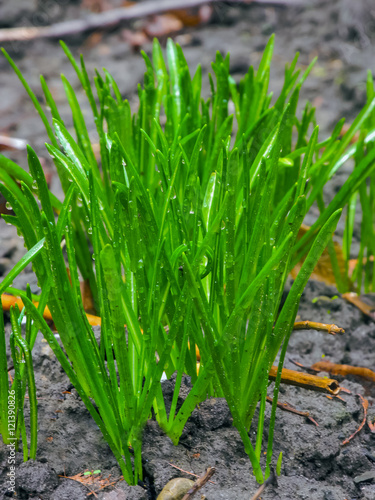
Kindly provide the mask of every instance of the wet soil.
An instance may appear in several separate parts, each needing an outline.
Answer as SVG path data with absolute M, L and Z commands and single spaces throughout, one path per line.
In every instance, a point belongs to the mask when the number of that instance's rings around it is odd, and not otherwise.
M 371 0 L 352 1 L 310 2 L 305 7 L 285 8 L 221 4 L 214 7 L 214 15 L 209 25 L 186 29 L 176 37 L 193 69 L 200 62 L 206 76 L 216 50 L 230 52 L 232 72 L 239 78 L 252 63 L 256 66 L 270 33 L 277 33 L 271 87 L 276 91 L 281 87 L 285 63 L 291 61 L 296 50 L 300 51 L 300 66 L 304 69 L 316 54 L 320 59 L 301 92 L 302 106 L 308 98 L 317 108 L 317 121 L 321 126 L 321 137 L 325 136 L 342 115 L 352 121 L 365 101 L 366 69 L 374 70 L 375 8 Z M 278 479 L 278 487 L 268 487 L 262 495 L 263 499 L 307 499 L 312 500 L 375 499 L 375 481 L 360 481 L 362 473 L 375 470 L 375 437 L 366 426 L 346 447 L 340 444 L 353 433 L 363 419 L 363 412 L 358 393 L 369 399 L 369 415 L 375 416 L 375 386 L 350 377 L 340 383 L 352 392 L 343 396 L 344 401 L 299 388 L 282 386 L 280 401 L 289 403 L 300 410 L 307 410 L 320 426 L 314 425 L 302 417 L 281 411 L 277 413 L 274 453 L 283 452 L 282 474 Z M 76 482 L 59 476 L 71 476 L 85 470 L 102 470 L 103 476 L 120 477 L 120 472 L 112 453 L 44 340 L 39 337 L 33 352 L 38 393 L 39 427 L 37 461 L 22 462 L 21 454 L 17 455 L 17 498 L 52 500 L 79 500 L 87 497 L 88 489 Z M 201 492 L 210 500 L 249 499 L 257 488 L 248 459 L 225 402 L 220 399 L 211 399 L 200 405 L 189 420 L 179 445 L 175 447 L 152 420 L 145 427 L 143 451 L 146 489 L 128 486 L 122 481 L 98 494 L 99 500 L 154 499 L 170 478 L 187 475 L 172 467 L 171 463 L 189 472 L 200 474 L 209 466 L 215 466 L 214 484 L 207 484 Z M 300 319 L 339 324 L 347 331 L 344 336 L 332 336 L 316 331 L 293 332 L 285 366 L 294 369 L 291 359 L 308 366 L 323 358 L 335 362 L 375 368 L 375 324 L 342 298 L 329 300 L 337 294 L 335 288 L 311 281 L 305 290 L 299 312 Z M 123 39 L 122 27 L 103 34 L 101 43 L 95 45 L 87 34 L 66 40 L 75 54 L 83 52 L 89 73 L 96 67 L 106 67 L 115 77 L 123 95 L 135 103 L 136 85 L 142 80 L 144 69 L 142 58 Z M 6 49 L 10 52 L 39 98 L 39 73 L 45 75 L 64 119 L 69 123 L 69 112 L 60 78 L 62 72 L 72 81 L 81 99 L 78 82 L 56 41 L 40 40 L 29 43 L 5 44 Z M 44 147 L 45 131 L 22 87 L 4 60 L 0 57 L 0 132 L 27 140 L 45 161 L 46 169 L 52 168 Z M 45 24 L 84 15 L 78 1 L 55 0 L 51 2 L 35 1 L 0 2 L 0 27 L 22 25 Z M 25 251 L 14 230 L 0 220 L 0 276 L 6 274 Z M 5 494 L 5 482 L 7 450 L 0 444 L 0 500 Z M 331 184 L 328 198 L 342 185 L 349 170 L 344 168 Z M 36 283 L 30 268 L 13 285 L 23 288 L 27 282 Z M 22 151 L 9 153 L 10 157 L 26 167 L 26 154 Z M 165 381 L 164 386 L 166 397 L 171 393 L 173 381 Z M 189 380 L 185 379 L 181 399 L 189 389 Z M 52 174 L 52 188 L 59 194 L 57 182 Z M 149 53 L 151 44 L 142 47 Z M 93 124 L 90 130 L 95 143 Z
M 369 417 L 375 417 L 375 386 L 356 378 L 349 377 L 339 382 L 352 394 L 342 394 L 342 399 L 329 399 L 323 394 L 296 387 L 282 385 L 279 400 L 288 403 L 299 410 L 308 411 L 318 426 L 303 417 L 278 410 L 275 434 L 274 454 L 283 453 L 282 474 L 278 479 L 278 487 L 269 487 L 262 495 L 262 499 L 307 499 L 312 500 L 375 499 L 375 484 L 370 481 L 357 482 L 365 472 L 375 471 L 375 436 L 367 426 L 345 447 L 341 443 L 356 430 L 363 419 L 363 410 L 358 393 L 369 400 Z M 72 476 L 85 470 L 101 470 L 104 477 L 119 478 L 120 471 L 107 444 L 56 360 L 47 343 L 39 336 L 33 352 L 37 388 L 39 425 L 37 461 L 22 462 L 21 453 L 17 454 L 17 483 L 18 499 L 83 500 L 90 491 L 78 483 L 60 476 Z M 174 446 L 153 420 L 149 421 L 144 432 L 143 456 L 146 490 L 139 486 L 131 488 L 121 481 L 114 487 L 97 494 L 99 499 L 154 499 L 171 477 L 190 477 L 171 466 L 172 464 L 188 472 L 202 474 L 207 466 L 215 466 L 214 484 L 206 485 L 202 491 L 209 500 L 249 499 L 258 488 L 237 430 L 233 427 L 230 413 L 225 401 L 217 398 L 205 401 L 193 413 L 186 426 L 178 446 Z M 289 346 L 285 367 L 296 369 L 291 359 L 307 366 L 322 359 L 360 366 L 372 367 L 375 349 L 375 324 L 363 317 L 362 313 L 339 297 L 332 299 L 337 293 L 335 289 L 311 280 L 304 293 L 299 311 L 299 318 L 339 324 L 347 330 L 343 336 L 334 336 L 315 331 L 294 331 Z M 0 484 L 5 485 L 7 450 L 3 445 L 0 449 Z M 173 390 L 173 380 L 163 383 L 165 397 L 171 399 Z M 183 381 L 180 395 L 181 401 L 191 388 L 187 376 Z M 263 439 L 267 440 L 268 408 Z M 255 437 L 255 424 L 249 432 Z M 0 499 L 3 491 L 5 486 L 0 486 Z M 269 392 L 272 397 L 272 385 Z

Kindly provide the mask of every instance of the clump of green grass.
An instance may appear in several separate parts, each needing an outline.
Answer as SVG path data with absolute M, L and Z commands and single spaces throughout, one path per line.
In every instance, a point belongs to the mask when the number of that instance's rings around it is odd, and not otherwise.
M 10 316 L 12 331 L 10 337 L 10 348 L 14 371 L 14 376 L 10 386 L 8 380 L 8 368 L 6 348 L 3 310 L 0 302 L 0 424 L 0 433 L 5 444 L 14 445 L 17 449 L 22 439 L 22 444 L 24 461 L 36 458 L 37 444 L 37 406 L 36 391 L 31 350 L 32 338 L 36 331 L 32 324 L 31 317 L 26 315 L 25 336 L 21 332 L 21 326 L 25 311 L 20 312 L 17 306 L 10 311 Z M 24 408 L 26 391 L 28 392 L 30 409 L 30 440 L 28 444 L 24 415 Z M 26 294 L 27 298 L 32 297 L 28 287 Z
M 375 177 L 373 171 L 365 181 L 361 183 L 358 190 L 352 194 L 348 203 L 345 228 L 343 240 L 343 250 L 346 266 L 342 273 L 346 280 L 347 285 L 345 291 L 349 291 L 349 283 L 351 282 L 359 293 L 363 291 L 367 293 L 375 291 Z M 355 170 L 368 156 L 372 157 L 375 144 L 375 113 L 371 112 L 365 119 L 359 131 L 355 142 L 346 154 L 354 157 Z M 356 265 L 351 276 L 349 276 L 349 260 L 351 256 L 351 248 L 354 229 L 355 231 L 355 216 L 358 209 L 358 205 L 360 205 L 362 214 L 361 218 L 360 233 L 360 247 Z M 367 81 L 367 106 L 371 105 L 375 96 L 374 81 L 371 73 L 369 70 Z
M 319 143 L 313 108 L 308 104 L 299 120 L 296 114 L 299 91 L 312 66 L 302 76 L 296 68 L 298 56 L 286 67 L 284 88 L 273 103 L 268 88 L 274 37 L 270 38 L 257 72 L 252 66 L 238 85 L 229 74 L 229 56 L 216 55 L 210 78 L 211 98 L 201 99 L 202 75 L 199 66 L 192 78 L 181 48 L 169 40 L 165 59 L 158 41 L 154 41 L 152 59 L 143 53 L 146 69 L 143 87 L 138 86 L 139 108 L 134 113 L 124 101 L 112 76 L 105 70 L 94 77 L 96 98 L 82 59 L 78 65 L 65 45 L 61 45 L 74 67 L 90 104 L 100 143 L 100 161 L 94 155 L 85 121 L 72 86 L 63 75 L 62 79 L 73 117 L 75 139 L 62 120 L 44 78 L 40 81 L 52 118 L 52 124 L 11 58 L 3 51 L 24 85 L 45 124 L 50 143 L 46 146 L 55 164 L 65 196 L 62 204 L 49 192 L 37 154 L 28 147 L 29 174 L 0 155 L 0 189 L 16 215 L 3 217 L 23 234 L 28 255 L 0 286 L 0 291 L 19 293 L 8 286 L 20 270 L 31 260 L 42 291 L 37 309 L 26 294 L 22 294 L 27 317 L 34 322 L 30 350 L 37 330 L 44 335 L 117 458 L 126 481 L 134 485 L 142 476 L 141 448 L 142 430 L 153 410 L 160 425 L 176 444 L 188 419 L 196 405 L 210 395 L 225 396 L 258 481 L 269 475 L 278 390 L 284 357 L 302 291 L 320 255 L 330 241 L 342 209 L 372 170 L 375 150 L 370 151 L 359 163 L 341 190 L 327 207 L 321 205 L 323 185 L 341 164 L 352 137 L 370 115 L 375 103 L 372 98 L 341 141 L 337 140 L 344 121 L 339 122 L 331 137 Z M 260 464 L 269 369 L 282 345 L 281 357 L 275 387 L 264 474 Z M 100 346 L 96 341 L 82 306 L 79 277 L 89 280 L 96 308 L 102 319 Z M 322 213 L 308 233 L 298 242 L 296 237 L 308 209 L 318 200 Z M 164 370 L 168 376 L 177 371 L 171 410 L 167 413 L 160 380 Z M 301 255 L 306 258 L 282 308 L 281 300 L 288 274 Z M 180 409 L 176 408 L 183 372 L 191 376 L 192 389 Z M 64 347 L 63 351 L 40 313 L 47 303 Z M 248 432 L 259 400 L 260 408 L 256 441 L 252 444 Z M 235 114 L 229 115 L 228 102 L 234 104 Z M 197 370 L 197 346 L 200 353 L 200 366 Z

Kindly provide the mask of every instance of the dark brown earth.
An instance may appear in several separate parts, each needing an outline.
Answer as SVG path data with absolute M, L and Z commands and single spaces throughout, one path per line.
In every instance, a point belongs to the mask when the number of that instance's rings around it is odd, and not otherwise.
M 200 62 L 206 76 L 216 50 L 231 53 L 231 68 L 235 76 L 241 76 L 251 63 L 256 66 L 270 34 L 277 33 L 271 87 L 276 91 L 281 87 L 285 62 L 291 61 L 296 51 L 300 51 L 300 67 L 305 68 L 314 56 L 318 55 L 319 61 L 303 88 L 301 107 L 310 99 L 317 108 L 317 121 L 321 126 L 321 138 L 329 133 L 336 121 L 343 116 L 352 121 L 365 101 L 366 69 L 374 70 L 375 24 L 375 6 L 372 0 L 351 0 L 307 2 L 305 7 L 284 8 L 215 4 L 213 20 L 207 25 L 188 29 L 177 35 L 192 69 Z M 366 471 L 375 471 L 375 437 L 366 426 L 347 446 L 341 446 L 342 441 L 353 433 L 363 418 L 361 403 L 356 393 L 369 399 L 369 415 L 375 416 L 375 386 L 351 377 L 341 382 L 353 394 L 343 395 L 344 401 L 327 399 L 324 395 L 286 386 L 281 389 L 280 400 L 302 410 L 309 410 L 318 427 L 299 416 L 279 411 L 277 415 L 274 454 L 283 453 L 282 475 L 278 479 L 278 488 L 269 487 L 262 495 L 262 499 L 333 500 L 375 499 L 375 482 L 354 482 Z M 42 338 L 38 338 L 33 354 L 35 365 L 39 412 L 38 461 L 21 464 L 22 456 L 18 455 L 17 481 L 18 499 L 76 500 L 85 499 L 89 490 L 73 481 L 57 477 L 64 474 L 70 476 L 87 469 L 100 469 L 104 476 L 118 477 L 120 473 L 115 460 L 99 431 Z M 169 464 L 200 475 L 208 466 L 216 466 L 215 484 L 208 484 L 202 491 L 209 500 L 250 499 L 257 488 L 247 456 L 224 401 L 217 399 L 204 402 L 193 414 L 177 448 L 161 433 L 155 421 L 150 421 L 145 430 L 143 452 L 146 489 L 127 486 L 123 481 L 118 483 L 115 490 L 97 494 L 100 500 L 154 499 L 168 480 L 183 474 Z M 295 368 L 290 359 L 308 366 L 322 359 L 375 369 L 375 324 L 342 298 L 329 300 L 338 293 L 334 288 L 311 281 L 306 288 L 299 311 L 300 318 L 336 324 L 346 329 L 345 335 L 333 337 L 317 331 L 293 332 L 288 351 L 286 367 Z M 105 33 L 100 44 L 90 47 L 87 34 L 66 39 L 74 54 L 83 53 L 89 73 L 104 66 L 113 74 L 123 95 L 135 104 L 136 86 L 142 80 L 144 69 L 142 58 L 122 38 L 122 26 Z M 37 95 L 41 96 L 39 74 L 45 75 L 64 119 L 69 122 L 69 111 L 59 73 L 64 73 L 78 91 L 78 82 L 56 41 L 39 40 L 32 42 L 5 45 Z M 27 95 L 4 59 L 0 57 L 0 132 L 27 140 L 45 160 L 47 169 L 50 164 L 44 145 L 46 134 Z M 43 2 L 20 0 L 16 2 L 0 1 L 0 27 L 45 24 L 84 15 L 79 1 L 57 0 Z M 14 230 L 0 220 L 0 275 L 5 275 L 25 251 Z M 0 444 L 0 500 L 5 493 L 4 483 L 6 451 Z M 327 193 L 328 199 L 341 186 L 349 166 L 332 181 Z M 29 269 L 13 285 L 23 287 L 27 282 L 36 283 Z M 26 167 L 26 153 L 9 153 L 10 157 Z M 164 383 L 166 397 L 170 393 L 173 380 Z M 56 181 L 52 176 L 52 188 L 59 193 Z M 186 378 L 184 391 L 189 391 L 189 382 Z M 142 47 L 149 53 L 151 44 Z M 307 222 L 314 218 L 312 211 Z M 61 394 L 69 389 L 71 394 Z

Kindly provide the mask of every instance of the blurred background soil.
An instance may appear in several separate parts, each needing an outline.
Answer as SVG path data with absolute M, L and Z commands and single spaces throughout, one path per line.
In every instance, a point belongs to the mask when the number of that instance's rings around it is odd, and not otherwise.
M 253 4 L 230 2 L 217 2 L 195 9 L 152 16 L 133 20 L 105 30 L 98 30 L 64 38 L 74 55 L 83 54 L 89 75 L 105 67 L 114 77 L 124 98 L 134 101 L 138 84 L 143 80 L 144 63 L 140 54 L 141 49 L 150 54 L 152 37 L 157 36 L 164 45 L 168 36 L 180 43 L 193 73 L 198 64 L 202 64 L 204 88 L 209 91 L 207 73 L 211 71 L 211 63 L 217 51 L 231 54 L 231 73 L 239 79 L 248 69 L 249 65 L 257 66 L 266 43 L 272 33 L 277 33 L 270 85 L 272 91 L 280 90 L 283 80 L 285 63 L 291 62 L 296 52 L 300 52 L 299 67 L 304 70 L 314 57 L 318 55 L 318 62 L 302 88 L 301 107 L 309 99 L 317 109 L 317 121 L 321 126 L 321 137 L 329 133 L 339 118 L 345 116 L 350 123 L 364 104 L 366 74 L 368 69 L 374 70 L 375 20 L 375 3 L 371 0 L 327 0 L 307 1 L 300 7 L 287 6 L 290 0 L 285 0 L 285 5 Z M 70 113 L 60 76 L 62 72 L 72 83 L 80 96 L 82 92 L 78 80 L 56 39 L 40 39 L 26 42 L 10 42 L 2 44 L 15 60 L 37 97 L 43 100 L 38 75 L 44 75 L 63 118 L 69 120 Z M 44 26 L 63 21 L 83 19 L 93 12 L 103 11 L 126 4 L 123 0 L 19 0 L 15 2 L 0 0 L 0 28 L 23 26 Z M 48 157 L 44 148 L 45 134 L 41 121 L 36 119 L 34 107 L 5 59 L 0 56 L 0 134 L 25 139 L 42 157 Z M 24 164 L 26 155 L 13 153 L 9 155 Z M 94 126 L 91 122 L 92 138 L 95 142 Z

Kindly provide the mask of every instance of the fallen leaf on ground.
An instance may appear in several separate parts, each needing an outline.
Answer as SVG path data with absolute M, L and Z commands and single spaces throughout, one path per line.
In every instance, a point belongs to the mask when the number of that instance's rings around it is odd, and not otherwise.
M 82 300 L 83 307 L 86 313 L 93 314 L 97 313 L 96 312 L 94 304 L 94 301 L 88 278 L 87 280 L 80 281 L 80 289 Z M 66 267 L 70 283 L 72 285 L 70 271 L 68 267 L 67 269 Z
M 96 493 L 105 488 L 110 486 L 114 486 L 118 481 L 110 481 L 110 475 L 104 479 L 100 473 L 96 474 L 92 471 L 84 471 L 86 472 L 79 473 L 73 476 L 68 476 L 62 475 L 58 476 L 67 479 L 73 480 L 82 484 L 90 490 L 90 494 L 92 494 L 97 497 Z M 89 472 L 89 474 L 86 473 Z
M 358 263 L 358 259 L 350 259 L 348 262 L 348 271 L 350 276 L 352 275 Z M 370 262 L 374 262 L 374 256 L 371 255 L 368 260 L 365 256 L 364 258 L 363 256 L 362 262 L 365 267 L 369 259 Z
M 329 285 L 335 285 L 336 281 L 327 247 L 323 252 L 311 275 L 311 278 Z M 342 249 L 338 242 L 334 241 L 334 247 L 340 271 L 343 276 L 345 273 L 345 261 Z M 304 259 L 301 260 L 292 270 L 290 274 L 295 279 L 302 266 Z M 304 224 L 302 224 L 297 237 L 299 239 L 307 233 L 310 227 Z
M 175 15 L 170 13 L 166 13 L 168 14 L 155 15 L 146 25 L 144 29 L 145 33 L 151 38 L 156 37 L 162 37 L 181 30 L 184 26 L 183 22 Z
M 133 49 L 137 50 L 149 41 L 149 39 L 147 35 L 142 31 L 134 31 L 127 29 L 123 29 L 121 32 L 121 36 Z
M 375 312 L 374 307 L 367 304 L 355 293 L 351 292 L 347 293 L 342 294 L 342 297 L 347 301 L 355 306 L 363 313 L 369 317 L 374 321 L 375 321 Z
M 202 23 L 207 23 L 211 18 L 213 11 L 212 6 L 208 5 L 204 5 L 196 9 L 191 9 L 173 10 L 169 12 L 180 19 L 184 26 L 194 27 Z

